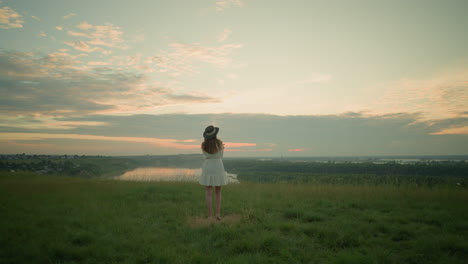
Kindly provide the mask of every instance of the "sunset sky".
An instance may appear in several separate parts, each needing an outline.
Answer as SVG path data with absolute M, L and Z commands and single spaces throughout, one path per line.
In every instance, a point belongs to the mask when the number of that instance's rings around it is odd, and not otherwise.
M 79 0 L 2 0 L 0 4 L 0 153 L 120 155 L 199 153 L 203 129 L 210 124 L 221 127 L 219 136 L 226 144 L 226 156 L 272 156 L 416 155 L 468 154 L 468 1 L 464 0 L 392 0 L 290 1 L 268 0 Z

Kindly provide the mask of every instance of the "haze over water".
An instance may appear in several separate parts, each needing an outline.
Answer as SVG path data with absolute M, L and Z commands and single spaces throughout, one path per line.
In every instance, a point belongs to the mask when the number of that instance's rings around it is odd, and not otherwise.
M 114 178 L 118 180 L 143 181 L 193 181 L 198 182 L 199 178 L 201 174 L 201 169 L 185 168 L 158 168 L 138 168 L 131 171 L 125 172 L 124 174 Z M 231 173 L 227 173 L 228 183 L 238 183 L 237 175 Z

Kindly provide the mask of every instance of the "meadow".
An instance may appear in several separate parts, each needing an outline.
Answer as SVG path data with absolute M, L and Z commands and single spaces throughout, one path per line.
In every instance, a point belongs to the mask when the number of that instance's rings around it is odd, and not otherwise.
M 435 186 L 351 184 L 303 183 L 299 184 L 288 182 L 263 183 L 247 181 L 226 186 L 223 190 L 222 221 L 205 218 L 204 189 L 195 182 L 131 182 L 100 178 L 71 177 L 62 175 L 41 175 L 31 172 L 0 172 L 0 263 L 466 263 L 468 257 L 468 192 L 466 188 L 455 186 Z

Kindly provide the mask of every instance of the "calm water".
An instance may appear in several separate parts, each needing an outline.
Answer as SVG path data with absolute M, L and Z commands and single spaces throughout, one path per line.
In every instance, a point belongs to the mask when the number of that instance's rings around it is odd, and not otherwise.
M 152 167 L 148 168 L 138 168 L 127 172 L 115 178 L 119 180 L 144 181 L 189 181 L 198 182 L 199 177 L 201 174 L 201 169 L 181 168 L 167 168 Z M 237 174 L 227 173 L 229 183 L 238 183 Z

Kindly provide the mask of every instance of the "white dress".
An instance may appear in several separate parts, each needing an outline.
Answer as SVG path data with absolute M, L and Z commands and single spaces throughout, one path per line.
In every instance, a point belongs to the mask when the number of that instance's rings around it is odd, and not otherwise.
M 202 168 L 201 177 L 200 175 L 199 184 L 207 186 L 217 186 L 226 185 L 228 182 L 227 176 L 224 167 L 222 160 L 223 156 L 223 150 L 221 150 L 216 153 L 212 154 L 203 151 L 204 157 L 205 159 Z

